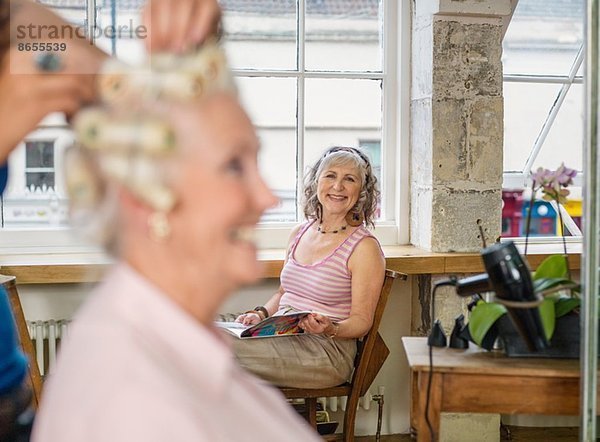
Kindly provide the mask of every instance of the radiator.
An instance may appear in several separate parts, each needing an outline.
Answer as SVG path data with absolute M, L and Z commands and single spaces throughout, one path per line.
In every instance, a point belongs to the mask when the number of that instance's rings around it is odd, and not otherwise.
M 337 397 L 321 398 L 317 400 L 321 405 L 323 410 L 334 412 L 346 410 L 347 398 L 346 396 Z M 360 398 L 358 404 L 358 410 L 362 409 L 367 411 L 370 410 L 371 406 L 374 401 L 373 396 L 369 390 L 365 395 Z M 378 390 L 378 394 L 383 397 L 384 391 L 384 387 L 379 385 Z
M 60 344 L 61 339 L 67 335 L 68 331 L 69 320 L 48 320 L 46 321 L 27 321 L 29 333 L 34 345 L 38 367 L 42 376 L 44 376 L 52 370 L 55 363 L 57 351 Z

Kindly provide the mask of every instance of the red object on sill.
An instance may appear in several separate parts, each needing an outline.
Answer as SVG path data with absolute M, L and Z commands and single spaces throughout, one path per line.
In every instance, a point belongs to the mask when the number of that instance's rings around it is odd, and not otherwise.
M 523 196 L 522 198 L 523 190 L 521 189 L 502 189 L 502 196 L 503 203 L 502 210 L 502 237 L 516 237 L 520 236 L 520 229 L 522 218 Z

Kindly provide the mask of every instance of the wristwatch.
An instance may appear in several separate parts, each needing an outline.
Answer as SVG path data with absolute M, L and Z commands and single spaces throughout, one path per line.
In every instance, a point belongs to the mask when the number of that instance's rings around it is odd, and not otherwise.
M 268 310 L 263 306 L 256 306 L 254 309 L 254 311 L 261 313 L 264 315 L 264 319 L 268 318 L 270 316 Z

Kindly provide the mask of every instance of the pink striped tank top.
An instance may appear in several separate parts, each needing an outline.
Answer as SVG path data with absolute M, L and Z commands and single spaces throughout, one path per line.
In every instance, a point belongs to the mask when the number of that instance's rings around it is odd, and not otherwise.
M 297 246 L 303 235 L 315 221 L 305 223 L 292 242 L 287 261 L 281 273 L 280 280 L 284 293 L 281 298 L 279 308 L 283 308 L 287 306 L 300 310 L 309 310 L 325 314 L 337 320 L 342 320 L 349 317 L 351 308 L 351 274 L 348 268 L 348 261 L 358 243 L 366 237 L 374 237 L 363 225 L 356 230 L 328 256 L 317 263 L 306 265 L 297 262 L 294 257 Z

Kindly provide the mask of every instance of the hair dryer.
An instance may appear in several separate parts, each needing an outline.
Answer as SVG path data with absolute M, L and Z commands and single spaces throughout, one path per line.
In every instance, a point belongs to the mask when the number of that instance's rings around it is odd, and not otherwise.
M 537 300 L 534 291 L 533 284 L 528 266 L 512 241 L 504 243 L 497 243 L 482 250 L 481 255 L 487 273 L 470 277 L 457 281 L 456 286 L 456 293 L 460 296 L 470 296 L 477 293 L 493 291 L 498 299 L 516 302 L 531 302 Z M 507 307 L 510 318 L 531 351 L 543 350 L 548 347 L 538 308 L 523 308 Z

